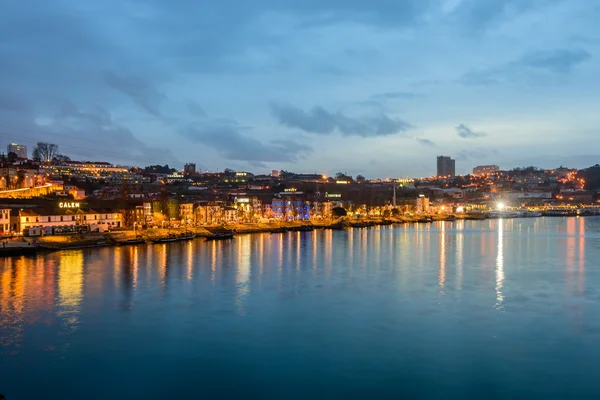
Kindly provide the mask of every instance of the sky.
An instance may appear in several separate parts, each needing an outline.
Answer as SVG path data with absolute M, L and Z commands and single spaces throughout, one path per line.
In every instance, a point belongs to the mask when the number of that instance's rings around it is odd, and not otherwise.
M 334 175 L 337 171 L 373 178 L 435 175 L 437 154 L 455 157 L 458 173 L 468 173 L 475 165 L 498 164 L 502 169 L 532 165 L 549 168 L 561 165 L 582 169 L 600 162 L 600 110 L 600 2 L 589 0 L 183 0 L 32 0 L 24 1 L 0 0 L 0 143 L 19 142 L 32 147 L 37 140 L 58 143 L 62 153 L 79 160 L 100 160 L 129 165 L 166 164 L 181 168 L 185 162 L 195 162 L 199 169 L 215 171 L 227 168 L 263 173 L 278 170 Z

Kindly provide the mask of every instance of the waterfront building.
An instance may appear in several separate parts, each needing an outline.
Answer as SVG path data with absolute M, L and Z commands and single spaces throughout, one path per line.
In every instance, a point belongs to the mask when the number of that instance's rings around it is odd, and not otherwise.
M 455 160 L 450 157 L 444 156 L 437 156 L 437 177 L 455 177 Z
M 2 234 L 6 234 L 11 232 L 10 215 L 10 209 L 0 209 L 0 233 Z
M 202 204 L 197 206 L 195 210 L 196 220 L 197 224 L 211 224 L 220 223 L 222 220 L 222 209 L 220 205 L 214 204 Z
M 79 232 L 78 228 L 85 228 L 86 231 L 95 231 L 104 232 L 116 228 L 121 228 L 123 225 L 123 217 L 121 213 L 110 210 L 83 210 L 75 207 L 71 207 L 79 203 L 66 203 L 69 207 L 52 211 L 43 211 L 27 209 L 22 209 L 18 211 L 18 216 L 16 222 L 15 230 L 28 235 L 31 228 L 40 228 L 44 235 L 75 233 Z
M 179 219 L 185 222 L 190 223 L 194 220 L 194 203 L 188 203 L 190 202 L 186 203 L 180 203 L 179 206 Z
M 7 154 L 10 153 L 15 153 L 18 158 L 26 159 L 28 158 L 27 153 L 27 148 L 25 145 L 21 145 L 14 143 L 12 143 L 7 146 Z
M 474 168 L 473 169 L 473 174 L 476 175 L 485 175 L 492 174 L 498 172 L 499 172 L 500 169 L 498 165 L 485 165 L 481 166 L 478 166 Z
M 276 198 L 272 200 L 271 207 L 273 218 L 288 220 L 306 220 L 310 219 L 310 203 L 301 199 L 295 198 L 283 197 L 281 198 Z
M 421 213 L 425 213 L 429 211 L 429 198 L 426 197 L 422 195 L 416 200 L 416 212 Z

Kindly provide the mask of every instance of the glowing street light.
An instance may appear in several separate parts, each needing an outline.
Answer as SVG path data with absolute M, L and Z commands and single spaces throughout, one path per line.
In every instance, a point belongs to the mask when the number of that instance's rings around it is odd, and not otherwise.
M 498 203 L 497 205 L 497 209 L 499 210 L 503 210 L 505 207 L 506 206 L 502 203 Z

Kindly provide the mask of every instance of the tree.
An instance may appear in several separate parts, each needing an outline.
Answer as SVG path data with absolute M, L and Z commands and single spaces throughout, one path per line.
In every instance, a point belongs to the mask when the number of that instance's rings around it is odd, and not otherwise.
M 390 210 L 387 209 L 383 211 L 383 218 L 389 218 L 391 214 Z
M 48 163 L 54 159 L 54 157 L 58 155 L 58 145 L 50 143 L 44 142 L 38 142 L 34 148 L 32 155 L 33 159 L 38 162 Z
M 356 178 L 356 182 L 360 184 L 364 183 L 366 179 L 365 178 L 363 175 L 357 175 Z
M 9 152 L 6 157 L 9 162 L 14 162 L 16 161 L 18 157 L 16 153 L 12 152 Z
M 400 213 L 400 212 L 397 208 L 393 208 L 391 211 L 391 215 L 394 217 L 397 217 Z
M 347 215 L 347 211 L 342 207 L 337 206 L 332 209 L 332 215 L 335 217 L 344 217 Z
M 58 164 L 69 162 L 71 161 L 70 157 L 67 156 L 62 154 L 57 154 L 57 155 L 53 157 L 52 162 Z

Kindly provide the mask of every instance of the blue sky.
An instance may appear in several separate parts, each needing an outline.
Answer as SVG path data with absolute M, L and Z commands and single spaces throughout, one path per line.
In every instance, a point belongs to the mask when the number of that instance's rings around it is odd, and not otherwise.
M 0 143 L 54 141 L 72 158 L 104 160 L 133 165 L 156 163 L 176 165 L 191 161 L 208 170 L 238 169 L 265 172 L 275 169 L 331 174 L 340 171 L 372 177 L 425 176 L 435 173 L 435 158 L 439 153 L 457 158 L 457 172 L 466 173 L 475 165 L 494 163 L 504 168 L 528 165 L 585 167 L 600 162 L 596 141 L 600 131 L 599 29 L 600 2 L 589 0 L 260 0 L 251 1 L 65 0 L 0 1 Z

